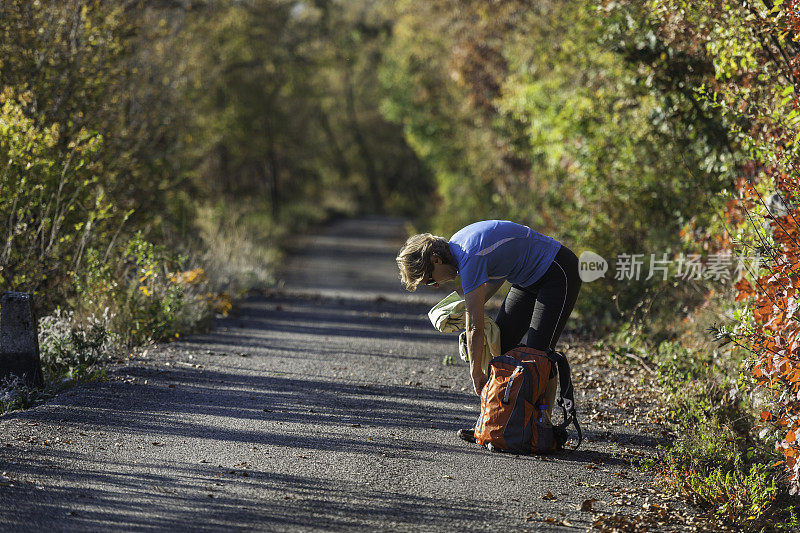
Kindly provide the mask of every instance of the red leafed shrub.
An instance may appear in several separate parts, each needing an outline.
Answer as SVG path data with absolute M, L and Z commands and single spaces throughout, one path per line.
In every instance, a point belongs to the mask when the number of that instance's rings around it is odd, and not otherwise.
M 650 15 L 656 34 L 672 51 L 663 57 L 692 56 L 714 67 L 697 92 L 702 102 L 720 112 L 729 138 L 733 141 L 732 151 L 747 155 L 737 164 L 736 196 L 724 205 L 724 222 L 728 235 L 719 243 L 745 254 L 761 257 L 761 269 L 735 282 L 736 300 L 747 306 L 740 314 L 732 338 L 753 353 L 752 375 L 757 386 L 770 393 L 770 410 L 761 413 L 764 426 L 779 429 L 780 438 L 776 445 L 784 456 L 792 494 L 800 491 L 800 444 L 797 439 L 800 428 L 800 218 L 800 11 L 800 0 L 745 3 L 731 0 L 702 0 L 695 2 L 676 0 L 657 0 Z
M 749 316 L 744 316 L 739 329 L 745 344 L 755 355 L 752 375 L 757 385 L 770 391 L 774 400 L 773 408 L 761 412 L 762 422 L 779 427 L 782 438 L 775 445 L 784 456 L 792 494 L 800 490 L 800 447 L 796 435 L 800 430 L 800 270 L 800 182 L 798 178 L 798 155 L 800 107 L 797 92 L 800 75 L 800 48 L 794 39 L 800 35 L 800 17 L 797 0 L 793 0 L 763 13 L 752 20 L 763 39 L 760 57 L 762 65 L 769 65 L 777 74 L 771 81 L 763 78 L 758 82 L 767 88 L 752 92 L 728 91 L 739 98 L 738 108 L 746 111 L 749 127 L 745 132 L 745 142 L 756 157 L 754 163 L 758 169 L 758 183 L 750 179 L 740 179 L 737 184 L 740 200 L 726 211 L 726 219 L 734 226 L 750 226 L 750 244 L 761 254 L 764 261 L 760 271 L 751 276 L 751 282 L 742 277 L 734 286 L 737 292 L 736 300 L 748 302 Z M 775 191 L 766 199 L 765 190 Z
M 737 292 L 736 301 L 749 300 L 751 316 L 747 327 L 743 329 L 747 346 L 756 355 L 755 363 L 752 369 L 752 374 L 757 384 L 771 390 L 776 398 L 774 412 L 764 411 L 761 416 L 763 422 L 776 424 L 784 430 L 784 439 L 776 444 L 784 455 L 793 493 L 797 491 L 800 480 L 800 447 L 794 435 L 800 430 L 800 321 L 797 316 L 800 305 L 800 225 L 800 209 L 791 206 L 785 216 L 766 215 L 770 222 L 774 244 L 769 243 L 766 248 L 767 253 L 766 264 L 752 284 L 744 277 L 734 285 Z M 778 176 L 777 183 L 785 186 L 778 188 L 786 194 L 796 194 L 798 184 L 796 179 L 791 182 Z M 744 187 L 743 192 L 752 191 L 752 187 Z

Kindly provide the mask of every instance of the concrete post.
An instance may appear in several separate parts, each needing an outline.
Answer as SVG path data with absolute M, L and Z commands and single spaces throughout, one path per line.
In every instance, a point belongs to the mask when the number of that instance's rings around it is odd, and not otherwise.
M 26 293 L 4 292 L 0 297 L 0 380 L 13 374 L 21 378 L 30 386 L 43 386 L 43 381 L 39 351 L 37 322 L 32 304 L 32 296 Z

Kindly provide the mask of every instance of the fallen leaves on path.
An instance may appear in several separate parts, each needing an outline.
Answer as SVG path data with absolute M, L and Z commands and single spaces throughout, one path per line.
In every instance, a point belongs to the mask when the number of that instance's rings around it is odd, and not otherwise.
M 591 498 L 586 500 L 581 504 L 579 510 L 585 512 L 590 512 L 593 510 L 593 506 L 594 502 L 599 501 L 595 498 Z
M 658 423 L 658 388 L 653 375 L 643 367 L 612 360 L 607 353 L 585 341 L 574 338 L 565 339 L 569 345 L 565 351 L 570 360 L 576 395 L 579 420 L 583 422 L 585 441 L 601 452 L 610 448 L 613 457 L 630 461 L 655 456 L 657 444 L 668 444 L 672 435 Z M 577 485 L 603 489 L 609 496 L 608 504 L 595 497 L 585 499 L 578 507 L 579 511 L 593 514 L 592 530 L 603 532 L 643 532 L 663 530 L 678 531 L 731 531 L 713 517 L 701 513 L 657 483 L 640 484 L 635 469 L 607 469 L 601 461 L 583 465 L 589 471 L 608 472 L 613 481 L 606 478 L 601 482 L 584 482 Z

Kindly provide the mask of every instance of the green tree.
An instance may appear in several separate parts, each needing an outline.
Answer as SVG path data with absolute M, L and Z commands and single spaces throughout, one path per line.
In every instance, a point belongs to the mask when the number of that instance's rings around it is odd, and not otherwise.
M 727 173 L 730 150 L 710 133 L 696 131 L 692 113 L 701 114 L 713 126 L 715 116 L 694 99 L 659 90 L 668 82 L 677 88 L 684 73 L 676 71 L 658 86 L 637 61 L 615 44 L 633 34 L 633 28 L 620 29 L 619 21 L 591 3 L 542 2 L 533 8 L 522 1 L 493 6 L 478 2 L 451 3 L 443 0 L 429 3 L 424 9 L 401 1 L 391 49 L 381 77 L 390 94 L 384 108 L 389 117 L 404 124 L 410 142 L 435 173 L 440 197 L 435 227 L 443 233 L 480 218 L 511 218 L 553 235 L 578 251 L 589 248 L 610 259 L 623 252 L 674 256 L 684 248 L 679 233 L 689 219 L 708 209 L 704 193 L 712 193 L 731 181 Z M 578 305 L 581 316 L 588 322 L 613 324 L 620 311 L 628 315 L 658 299 L 661 306 L 677 306 L 682 299 L 691 304 L 703 291 L 656 280 L 618 283 L 607 280 L 588 285 Z

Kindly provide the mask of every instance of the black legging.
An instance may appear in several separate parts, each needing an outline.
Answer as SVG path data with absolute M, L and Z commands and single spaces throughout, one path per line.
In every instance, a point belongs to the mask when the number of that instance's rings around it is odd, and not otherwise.
M 499 327 L 503 354 L 521 344 L 535 349 L 546 350 L 555 346 L 576 302 L 581 283 L 577 256 L 569 249 L 562 244 L 551 265 L 542 277 L 531 285 L 524 287 L 513 285 L 503 303 L 495 320 Z

